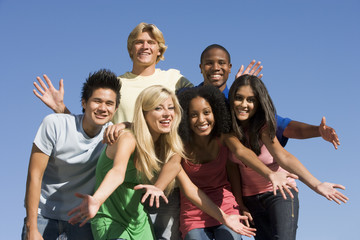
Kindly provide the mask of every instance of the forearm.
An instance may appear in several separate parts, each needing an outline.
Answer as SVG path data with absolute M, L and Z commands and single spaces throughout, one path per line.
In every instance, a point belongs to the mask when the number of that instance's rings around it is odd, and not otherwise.
M 26 190 L 25 198 L 26 216 L 26 226 L 28 230 L 37 230 L 37 224 L 38 208 L 40 199 L 41 189 L 41 177 L 39 180 L 39 177 L 34 177 L 29 174 L 28 176 Z
M 110 169 L 101 183 L 99 187 L 95 192 L 93 196 L 98 202 L 100 207 L 103 204 L 109 196 L 116 190 L 116 188 L 122 184 L 124 180 L 124 175 L 121 170 L 119 170 L 112 168 L 114 169 Z
M 293 173 L 297 175 L 301 181 L 313 190 L 315 190 L 316 186 L 321 183 L 318 179 L 314 177 L 300 161 L 290 153 L 287 152 L 282 155 L 273 157 L 275 158 L 275 159 L 281 167 L 289 172 Z
M 196 185 L 194 185 L 187 175 L 184 170 L 181 170 L 177 177 L 178 180 L 180 184 L 180 187 L 185 196 L 196 206 L 201 210 L 217 220 L 222 223 L 224 222 L 224 216 L 226 215 L 212 200 L 208 198 L 206 194 L 201 191 Z
M 161 170 L 157 180 L 154 185 L 163 191 L 164 191 L 169 184 L 174 180 L 179 173 L 181 169 L 181 163 L 180 165 L 181 160 L 180 156 L 176 155 L 175 155 L 166 163 L 164 165 Z
M 321 135 L 319 130 L 319 126 L 312 125 L 300 122 L 295 121 L 291 121 L 285 129 L 282 135 L 288 138 L 301 139 L 313 138 L 316 137 L 320 137 Z
M 242 198 L 242 191 L 241 184 L 242 184 L 240 175 L 239 170 L 236 164 L 229 161 L 228 160 L 227 167 L 227 172 L 229 181 L 231 186 L 232 192 L 237 202 L 240 206 L 244 206 Z

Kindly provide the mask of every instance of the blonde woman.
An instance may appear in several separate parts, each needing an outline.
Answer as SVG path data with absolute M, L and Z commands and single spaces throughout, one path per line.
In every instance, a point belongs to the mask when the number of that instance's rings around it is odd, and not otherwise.
M 182 173 L 180 163 L 181 158 L 184 157 L 182 143 L 177 131 L 181 118 L 181 110 L 175 94 L 163 86 L 158 85 L 149 87 L 142 91 L 136 101 L 134 119 L 132 130 L 123 132 L 115 144 L 106 147 L 99 159 L 96 171 L 96 190 L 93 196 L 78 194 L 76 195 L 83 199 L 82 204 L 70 211 L 69 215 L 76 214 L 68 221 L 73 224 L 82 221 L 81 226 L 93 217 L 92 228 L 94 239 L 154 239 L 152 228 L 147 215 L 141 202 L 142 192 L 136 189 L 146 188 L 146 192 L 143 199 L 149 196 L 151 205 L 155 198 L 157 207 L 159 206 L 159 198 L 162 197 L 167 203 L 167 199 L 163 192 L 170 193 L 174 186 L 174 178 L 180 171 L 184 183 L 188 180 Z M 211 215 L 228 225 L 236 231 L 248 233 L 246 227 L 241 224 L 238 217 L 225 214 L 204 195 L 197 192 L 197 188 L 190 182 L 186 184 L 192 188 L 186 192 L 200 197 L 191 197 L 196 203 Z M 149 183 L 155 185 L 140 185 L 134 188 L 140 182 Z M 167 173 L 158 177 L 160 171 Z

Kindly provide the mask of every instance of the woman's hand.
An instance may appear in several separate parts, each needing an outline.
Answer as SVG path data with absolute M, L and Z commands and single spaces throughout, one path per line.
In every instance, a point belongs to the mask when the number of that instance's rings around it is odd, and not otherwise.
M 331 201 L 335 201 L 337 204 L 341 204 L 340 200 L 341 201 L 345 203 L 349 200 L 347 197 L 340 192 L 335 189 L 335 188 L 339 188 L 343 190 L 345 190 L 345 188 L 343 185 L 325 182 L 323 182 L 316 186 L 315 191 L 326 198 Z
M 136 186 L 135 185 L 134 190 L 138 190 L 143 189 L 146 191 L 144 195 L 141 200 L 141 204 L 142 202 L 143 204 L 150 195 L 149 206 L 151 207 L 153 206 L 154 200 L 155 198 L 156 208 L 159 208 L 160 206 L 160 197 L 162 197 L 166 204 L 167 202 L 168 204 L 168 200 L 167 198 L 162 190 L 153 185 L 148 185 L 140 184 Z
M 86 222 L 87 222 L 92 218 L 95 216 L 99 209 L 101 204 L 94 197 L 90 195 L 86 195 L 78 193 L 75 193 L 75 196 L 83 199 L 82 203 L 70 211 L 68 212 L 68 216 L 75 214 L 68 222 L 73 225 L 78 223 L 81 221 L 80 227 L 84 226 Z
M 287 199 L 284 191 L 285 191 L 289 194 L 291 198 L 295 198 L 294 197 L 289 188 L 289 187 L 294 189 L 297 193 L 298 191 L 298 190 L 294 184 L 290 183 L 288 179 L 289 177 L 291 178 L 298 179 L 298 176 L 294 174 L 286 172 L 273 172 L 269 177 L 273 185 L 273 191 L 275 196 L 276 194 L 276 190 L 279 189 L 284 199 Z

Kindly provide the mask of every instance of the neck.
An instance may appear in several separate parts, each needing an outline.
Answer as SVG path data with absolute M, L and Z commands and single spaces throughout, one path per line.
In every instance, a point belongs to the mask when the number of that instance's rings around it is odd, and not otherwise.
M 84 117 L 82 122 L 82 126 L 84 131 L 87 135 L 88 136 L 91 138 L 95 137 L 101 130 L 102 128 L 102 126 L 92 126 L 91 124 L 87 123 L 85 116 Z
M 208 146 L 211 139 L 209 135 L 205 136 L 201 136 L 195 135 L 193 137 L 193 141 L 196 146 L 199 146 L 204 147 Z
M 133 67 L 131 72 L 136 75 L 145 76 L 149 76 L 155 73 L 155 64 L 150 66 L 145 66 L 137 65 L 133 64 Z

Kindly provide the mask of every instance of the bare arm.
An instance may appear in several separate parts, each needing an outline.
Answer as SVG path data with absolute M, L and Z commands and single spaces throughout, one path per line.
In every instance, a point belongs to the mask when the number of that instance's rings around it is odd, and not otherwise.
M 25 201 L 26 213 L 27 216 L 26 221 L 27 234 L 26 239 L 30 240 L 31 239 L 43 239 L 41 235 L 38 230 L 37 224 L 38 208 L 40 199 L 41 189 L 41 185 L 44 172 L 48 163 L 49 157 L 45 154 L 34 144 L 33 144 L 28 170 L 28 174 L 27 178 L 26 189 Z
M 135 190 L 142 189 L 146 188 L 147 192 L 144 195 L 141 201 L 143 203 L 144 203 L 149 195 L 151 195 L 149 203 L 149 206 L 153 206 L 153 203 L 155 199 L 156 207 L 159 208 L 160 206 L 160 201 L 159 197 L 161 197 L 165 200 L 166 204 L 168 202 L 167 198 L 163 195 L 163 192 L 168 185 L 172 182 L 179 173 L 181 169 L 181 158 L 180 156 L 176 154 L 166 163 L 164 165 L 161 170 L 157 180 L 154 185 L 156 188 L 161 190 L 161 192 L 154 193 L 155 189 L 151 187 L 153 185 L 145 185 L 141 184 L 134 187 Z M 149 189 L 153 189 L 153 190 L 154 191 L 149 191 Z
M 241 223 L 241 220 L 245 220 L 248 218 L 243 216 L 237 215 L 228 215 L 225 213 L 210 199 L 195 185 L 191 181 L 183 169 L 182 169 L 178 175 L 177 178 L 180 184 L 180 188 L 188 199 L 201 210 L 236 232 L 243 235 L 250 237 L 255 235 L 254 231 L 256 231 L 255 229 L 247 227 Z
M 340 204 L 340 200 L 345 203 L 348 199 L 347 197 L 335 189 L 336 188 L 345 189 L 345 187 L 341 185 L 323 182 L 321 182 L 310 173 L 305 167 L 298 159 L 288 152 L 281 146 L 276 137 L 272 141 L 269 136 L 269 133 L 266 127 L 261 134 L 261 139 L 264 144 L 271 154 L 281 167 L 290 172 L 292 172 L 299 176 L 299 179 L 303 182 L 310 188 L 314 191 L 330 200 L 334 200 L 336 203 Z
M 331 127 L 326 125 L 326 121 L 325 117 L 323 117 L 319 126 L 312 125 L 300 122 L 295 121 L 291 121 L 285 129 L 283 133 L 284 136 L 288 138 L 303 139 L 311 138 L 315 137 L 319 137 L 321 136 L 324 140 L 329 142 L 333 144 L 334 148 L 337 149 L 340 144 L 340 142 L 335 130 Z
M 249 217 L 247 218 L 249 219 L 245 220 L 246 226 L 250 227 L 249 221 L 252 223 L 253 219 L 249 211 L 243 202 L 242 195 L 242 185 L 240 173 L 237 164 L 233 163 L 232 161 L 228 160 L 226 166 L 228 178 L 231 185 L 232 192 L 239 206 L 240 212 L 243 215 Z
M 34 81 L 34 85 L 36 89 L 33 90 L 34 94 L 45 104 L 56 113 L 65 113 L 69 114 L 70 112 L 65 105 L 63 101 L 64 97 L 64 89 L 63 80 L 62 78 L 59 82 L 59 90 L 55 89 L 51 81 L 45 73 L 43 76 L 48 86 L 48 88 L 46 85 L 40 77 L 37 77 L 38 84 Z M 35 90 L 37 89 L 40 93 L 39 93 Z
M 250 167 L 255 171 L 267 179 L 272 182 L 274 190 L 274 195 L 276 195 L 276 190 L 279 189 L 284 199 L 286 199 L 286 195 L 284 191 L 288 192 L 289 195 L 293 198 L 292 192 L 287 188 L 290 187 L 297 191 L 297 188 L 290 183 L 287 178 L 289 177 L 297 179 L 296 175 L 289 173 L 274 172 L 268 168 L 265 164 L 260 161 L 254 152 L 244 146 L 238 139 L 238 138 L 230 134 L 226 134 L 222 137 L 224 137 L 224 141 L 227 146 L 230 150 L 236 157 L 240 161 L 241 161 L 246 165 Z
M 131 155 L 134 152 L 136 144 L 135 140 L 133 136 L 130 132 L 124 132 L 119 138 L 116 144 L 112 146 L 108 146 L 106 150 L 106 155 L 114 161 L 113 166 L 107 173 L 99 187 L 96 191 L 93 196 L 80 194 L 76 194 L 76 196 L 82 198 L 83 200 L 81 204 L 73 209 L 68 213 L 69 216 L 75 214 L 68 222 L 74 225 L 84 219 L 80 225 L 81 227 L 89 220 L 95 216 L 97 212 L 100 207 L 110 195 L 114 192 L 116 188 L 122 184 L 124 180 L 128 162 Z

